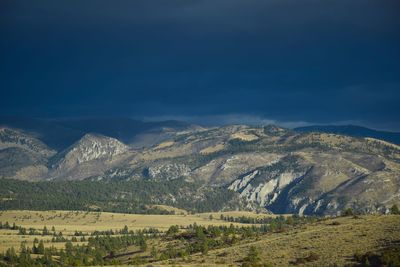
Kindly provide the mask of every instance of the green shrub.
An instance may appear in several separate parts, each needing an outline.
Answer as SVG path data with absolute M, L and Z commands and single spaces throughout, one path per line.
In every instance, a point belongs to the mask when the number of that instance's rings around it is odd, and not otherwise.
M 397 205 L 395 203 L 391 208 L 390 210 L 391 214 L 398 215 L 400 215 L 400 211 Z

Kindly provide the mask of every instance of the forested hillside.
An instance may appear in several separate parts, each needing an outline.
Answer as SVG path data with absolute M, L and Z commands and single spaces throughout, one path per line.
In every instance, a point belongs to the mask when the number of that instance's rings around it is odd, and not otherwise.
M 0 210 L 18 209 L 39 210 L 91 210 L 130 213 L 149 213 L 153 214 L 166 213 L 166 211 L 153 208 L 150 205 L 157 204 L 164 204 L 196 212 L 218 211 L 224 209 L 233 209 L 240 208 L 240 203 L 238 195 L 232 191 L 220 187 L 206 188 L 202 188 L 200 184 L 189 183 L 181 179 L 176 179 L 172 181 L 66 181 L 51 182 L 47 181 L 33 183 L 24 181 L 8 180 L 0 180 Z

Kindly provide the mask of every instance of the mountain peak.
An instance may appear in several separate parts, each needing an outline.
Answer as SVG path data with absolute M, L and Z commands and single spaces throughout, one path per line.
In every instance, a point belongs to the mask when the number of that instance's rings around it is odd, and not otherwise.
M 114 157 L 124 153 L 128 151 L 128 146 L 117 140 L 117 139 L 93 133 L 87 133 L 83 137 L 70 147 L 64 151 L 63 159 L 57 164 L 62 165 L 66 164 L 70 167 L 73 165 L 79 164 L 93 160 L 100 159 L 108 159 L 110 160 Z

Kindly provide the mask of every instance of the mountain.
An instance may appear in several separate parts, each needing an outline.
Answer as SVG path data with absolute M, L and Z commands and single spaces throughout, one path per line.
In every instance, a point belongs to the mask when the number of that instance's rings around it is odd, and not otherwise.
M 303 133 L 315 132 L 330 133 L 346 135 L 356 137 L 369 137 L 378 139 L 390 142 L 395 144 L 400 145 L 400 133 L 395 132 L 391 132 L 381 131 L 371 129 L 364 127 L 352 125 L 345 125 L 341 126 L 337 125 L 317 125 L 313 126 L 299 127 L 294 129 L 296 132 Z
M 97 134 L 85 134 L 79 141 L 60 153 L 52 159 L 51 172 L 47 175 L 52 179 L 70 179 L 77 180 L 86 178 L 93 175 L 99 174 L 117 164 L 129 154 L 129 149 L 130 148 L 116 139 Z
M 180 136 L 168 142 L 163 142 L 142 154 L 138 154 L 131 163 L 130 169 L 141 170 L 134 173 L 124 172 L 120 178 L 135 179 L 171 179 L 171 177 L 184 177 L 188 180 L 202 181 L 209 186 L 225 186 L 239 194 L 247 201 L 247 208 L 254 210 L 268 210 L 278 213 L 335 213 L 347 207 L 370 212 L 380 210 L 384 211 L 388 205 L 399 202 L 400 178 L 400 147 L 380 140 L 369 138 L 357 138 L 335 134 L 313 133 L 298 134 L 286 129 L 274 127 L 257 128 L 244 126 L 230 126 L 217 128 Z M 113 178 L 119 177 L 115 171 Z
M 53 121 L 56 123 L 64 127 L 85 133 L 96 133 L 115 138 L 125 143 L 132 143 L 137 135 L 155 131 L 159 132 L 166 131 L 181 131 L 190 128 L 192 125 L 185 122 L 171 120 L 163 121 L 155 121 L 147 122 L 126 118 L 116 118 L 112 117 L 110 118 L 104 117 L 106 118 L 88 118 L 66 119 Z
M 143 196 L 148 204 L 166 204 L 181 207 L 199 209 L 192 205 L 200 199 L 204 201 L 202 205 L 213 209 L 212 201 L 206 197 L 213 192 L 213 199 L 225 200 L 218 205 L 219 210 L 233 207 L 266 212 L 308 214 L 337 214 L 348 207 L 363 212 L 386 212 L 391 205 L 400 203 L 400 146 L 383 140 L 320 132 L 299 132 L 271 125 L 260 127 L 253 127 L 242 125 L 230 125 L 225 127 L 202 128 L 183 127 L 182 131 L 177 130 L 152 132 L 146 146 L 139 146 L 125 143 L 118 139 L 97 133 L 86 134 L 67 148 L 54 155 L 48 152 L 40 154 L 40 158 L 29 157 L 18 151 L 7 151 L 7 149 L 21 149 L 20 142 L 8 142 L 0 152 L 6 155 L 21 155 L 17 164 L 10 163 L 3 157 L 0 162 L 1 172 L 10 172 L 9 167 L 13 166 L 12 175 L 5 175 L 3 178 L 29 179 L 28 175 L 18 177 L 19 170 L 25 168 L 24 160 L 27 166 L 43 165 L 40 180 L 52 180 L 57 187 L 57 181 L 72 180 L 84 183 L 94 183 L 88 188 L 103 187 L 109 188 L 108 195 L 82 200 L 98 206 L 102 203 L 113 203 L 123 209 L 130 190 L 118 183 L 127 182 L 127 187 L 149 184 L 152 189 Z M 34 136 L 30 136 L 30 142 L 41 144 L 41 149 L 50 150 Z M 185 192 L 168 192 L 169 188 L 178 190 L 180 184 L 185 184 Z M 175 199 L 174 194 L 189 196 L 186 201 Z M 65 184 L 59 189 L 53 190 L 55 194 L 67 188 Z M 157 186 L 162 186 L 164 194 L 159 195 Z M 36 174 L 31 177 L 32 181 L 39 179 Z M 22 132 L 19 136 L 28 136 Z M 230 197 L 223 197 L 229 193 Z M 75 191 L 81 188 L 76 186 Z
M 63 150 L 81 138 L 85 134 L 82 131 L 68 128 L 61 125 L 53 121 L 42 119 L 20 117 L 16 117 L 0 116 L 0 127 L 4 127 L 9 128 L 34 137 L 44 143 L 48 146 L 57 151 Z
M 155 121 L 147 122 L 126 118 L 102 117 L 84 118 L 44 119 L 20 117 L 14 117 L 0 116 L 0 127 L 4 127 L 17 130 L 35 137 L 53 149 L 59 151 L 66 149 L 88 133 L 96 133 L 115 138 L 125 143 L 136 143 L 137 146 L 145 146 L 149 143 L 142 141 L 144 135 L 154 133 L 160 134 L 193 129 L 198 127 L 184 122 L 170 120 L 168 121 Z
M 44 156 L 45 157 L 54 155 L 55 151 L 49 148 L 43 143 L 37 139 L 33 137 L 11 129 L 5 128 L 0 128 L 0 150 L 9 147 L 18 147 Z
M 11 129 L 5 128 L 0 128 L 0 178 L 12 178 L 33 180 L 37 179 L 41 179 L 43 175 L 47 173 L 47 163 L 49 158 L 56 154 L 56 152 L 37 139 L 33 137 Z

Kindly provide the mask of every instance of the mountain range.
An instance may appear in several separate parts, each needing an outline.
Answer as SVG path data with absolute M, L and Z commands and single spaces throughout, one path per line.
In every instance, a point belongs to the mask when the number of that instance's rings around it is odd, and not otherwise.
M 386 212 L 391 205 L 400 203 L 400 146 L 370 135 L 374 131 L 367 131 L 363 128 L 345 127 L 287 129 L 272 125 L 258 126 L 234 125 L 208 128 L 177 121 L 145 122 L 128 119 L 70 119 L 56 120 L 8 119 L 1 118 L 0 123 L 0 178 L 32 181 L 49 181 L 55 183 L 59 181 L 124 181 L 173 183 L 179 179 L 188 184 L 201 185 L 190 197 L 195 198 L 205 198 L 210 190 L 220 188 L 234 194 L 243 209 L 277 213 L 318 214 L 336 214 L 348 208 L 364 212 Z M 152 196 L 148 199 L 153 199 L 156 205 L 161 196 Z M 219 209 L 233 207 L 228 202 Z M 169 201 L 176 201 L 170 194 Z

